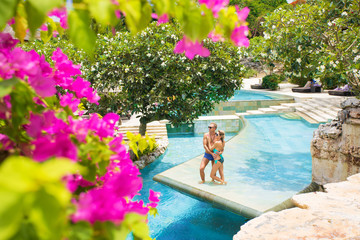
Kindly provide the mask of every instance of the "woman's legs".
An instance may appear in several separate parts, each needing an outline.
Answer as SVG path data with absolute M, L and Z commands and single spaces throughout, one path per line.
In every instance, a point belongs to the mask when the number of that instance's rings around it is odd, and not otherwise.
M 222 165 L 220 161 L 216 161 L 218 162 L 214 164 L 211 171 L 210 177 L 214 180 L 216 180 L 222 183 L 223 181 L 223 180 L 216 176 L 216 173 L 220 166 Z
M 224 174 L 224 167 L 222 162 L 220 168 L 219 166 L 219 171 L 221 179 L 225 185 L 227 182 L 225 181 Z

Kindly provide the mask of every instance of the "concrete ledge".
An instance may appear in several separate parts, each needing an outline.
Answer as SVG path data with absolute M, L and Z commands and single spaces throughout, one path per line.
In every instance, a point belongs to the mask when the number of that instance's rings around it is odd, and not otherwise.
M 153 180 L 168 186 L 185 194 L 189 196 L 209 203 L 216 207 L 226 210 L 245 217 L 251 219 L 260 216 L 263 212 L 258 211 L 240 204 L 222 198 L 216 195 L 210 193 L 176 181 L 167 177 L 162 176 L 159 174 L 155 176 L 154 175 Z

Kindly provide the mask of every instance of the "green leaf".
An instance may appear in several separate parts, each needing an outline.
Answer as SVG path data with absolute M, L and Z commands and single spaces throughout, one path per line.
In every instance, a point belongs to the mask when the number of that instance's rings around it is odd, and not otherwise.
M 6 159 L 2 164 L 0 170 L 0 188 L 5 189 L 10 189 L 15 192 L 24 193 L 34 191 L 38 188 L 37 183 L 30 181 L 32 175 L 37 175 L 39 172 L 38 167 L 39 163 L 35 162 L 24 157 L 17 156 L 13 156 Z
M 87 0 L 89 8 L 90 14 L 94 17 L 96 21 L 100 23 L 100 24 L 107 25 L 111 24 L 115 19 L 115 14 L 113 6 L 109 0 Z
M 22 201 L 21 194 L 6 190 L 0 185 L 0 197 L 1 201 L 0 208 L 0 239 L 8 239 L 15 234 L 20 226 L 23 217 L 22 212 Z
M 138 147 L 141 153 L 143 153 L 145 151 L 149 144 L 148 143 L 145 138 L 141 138 L 138 143 Z
M 33 96 L 34 96 L 33 92 L 30 90 L 29 86 L 25 83 L 21 81 L 18 81 L 18 82 L 15 86 L 14 90 L 10 93 L 11 98 L 12 112 L 12 118 L 13 128 L 18 129 L 20 125 L 27 122 L 28 120 L 24 117 L 28 115 L 30 111 L 34 110 L 34 106 L 35 104 L 33 100 Z
M 138 151 L 137 152 L 138 147 L 136 143 L 137 142 L 131 142 L 130 141 L 129 146 L 137 157 L 138 158 L 139 158 Z
M 26 31 L 28 26 L 28 23 L 25 17 L 26 15 L 25 9 L 23 4 L 19 4 L 17 10 L 17 12 L 15 18 L 15 22 L 14 26 L 15 36 L 17 38 L 22 42 L 23 42 L 26 35 Z
M 34 203 L 29 214 L 29 219 L 34 225 L 41 239 L 62 239 L 62 233 L 66 225 L 67 221 L 66 211 L 61 205 L 55 197 L 49 194 L 43 189 L 36 192 L 35 199 Z
M 15 15 L 16 7 L 18 0 L 1 0 L 0 3 L 0 30 L 6 24 L 9 19 Z
M 78 222 L 70 225 L 70 228 L 69 239 L 76 240 L 86 240 L 91 239 L 91 238 L 93 234 L 93 230 L 91 227 L 89 222 L 81 221 Z
M 1 81 L 0 84 L 0 97 L 3 97 L 9 94 L 12 90 L 14 86 L 15 85 L 16 85 L 19 80 L 16 78 L 12 78 L 10 79 Z
M 138 214 L 132 213 L 130 213 L 126 215 L 124 220 L 122 224 L 125 224 L 133 233 L 134 237 L 137 237 L 141 239 L 151 239 L 149 235 L 149 228 L 147 224 L 146 223 L 146 216 L 143 216 Z
M 130 31 L 134 34 L 135 34 L 142 30 L 146 28 L 148 24 L 151 20 L 151 15 L 152 11 L 151 7 L 147 1 L 139 0 L 133 0 L 131 1 L 123 1 L 120 3 L 120 7 L 122 10 L 126 15 L 125 21 Z
M 31 2 L 29 1 L 25 1 L 25 8 L 27 15 L 28 26 L 33 37 L 34 36 L 35 36 L 37 30 L 42 24 L 45 20 L 46 15 L 40 10 L 33 6 Z
M 84 10 L 73 10 L 75 11 L 71 11 L 68 17 L 69 25 L 69 32 L 70 38 L 74 44 L 78 47 L 82 49 L 89 54 L 90 54 L 91 56 L 95 49 L 96 37 L 95 33 L 90 29 L 90 22 L 91 24 L 89 12 Z
M 64 175 L 71 174 L 78 172 L 80 173 L 84 172 L 85 169 L 80 167 L 81 166 L 76 163 L 75 163 L 70 160 L 63 158 L 56 158 L 58 159 L 53 159 L 49 160 L 42 164 L 42 169 L 47 180 L 51 181 L 55 181 L 62 178 Z

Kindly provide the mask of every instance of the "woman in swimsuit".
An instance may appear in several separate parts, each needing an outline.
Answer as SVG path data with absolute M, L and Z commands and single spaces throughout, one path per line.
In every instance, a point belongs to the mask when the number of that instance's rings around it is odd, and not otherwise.
M 215 161 L 212 167 L 211 173 L 210 176 L 213 180 L 213 181 L 217 180 L 218 181 L 222 184 L 226 184 L 225 180 L 224 179 L 223 167 L 224 159 L 222 155 L 225 145 L 225 135 L 224 131 L 220 130 L 215 134 L 215 141 L 213 145 L 210 150 L 213 151 L 213 156 Z M 222 178 L 217 177 L 216 174 L 217 170 L 219 170 L 220 176 Z

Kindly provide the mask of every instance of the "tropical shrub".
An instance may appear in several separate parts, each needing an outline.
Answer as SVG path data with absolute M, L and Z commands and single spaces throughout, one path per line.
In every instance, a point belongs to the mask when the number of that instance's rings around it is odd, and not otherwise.
M 128 144 L 130 148 L 137 158 L 138 159 L 142 156 L 148 154 L 152 152 L 156 149 L 158 145 L 156 143 L 155 136 L 149 137 L 147 133 L 146 133 L 144 137 L 139 134 L 136 135 L 130 132 L 127 132 L 126 135 L 129 140 Z
M 278 83 L 280 82 L 279 75 L 273 74 L 271 75 L 267 75 L 262 78 L 262 87 L 266 89 L 276 90 L 278 87 Z

